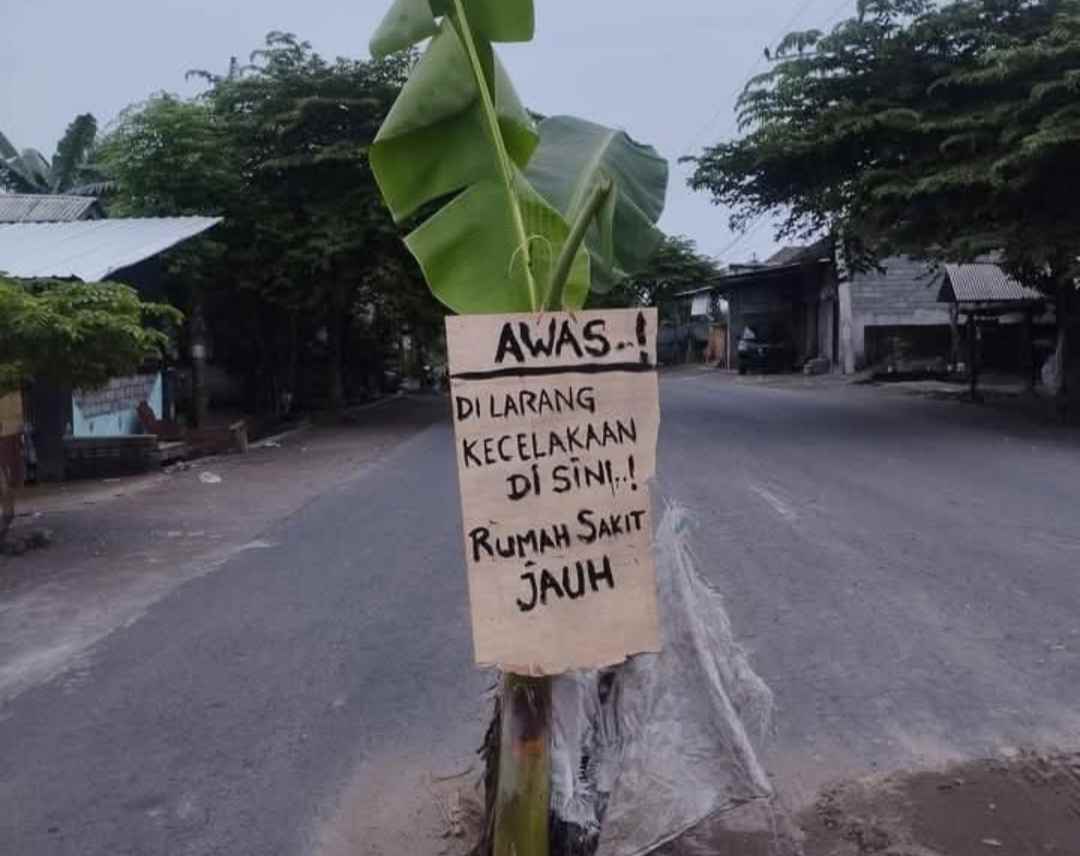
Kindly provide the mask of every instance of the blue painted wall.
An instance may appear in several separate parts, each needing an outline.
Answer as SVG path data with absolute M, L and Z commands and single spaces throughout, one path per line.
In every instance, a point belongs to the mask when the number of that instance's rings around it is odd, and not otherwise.
M 141 401 L 146 400 L 160 419 L 163 411 L 163 381 L 161 373 L 112 379 L 106 387 L 91 391 L 79 391 L 73 394 L 71 435 L 75 437 L 98 437 L 139 434 L 143 433 L 137 415 L 137 407 Z

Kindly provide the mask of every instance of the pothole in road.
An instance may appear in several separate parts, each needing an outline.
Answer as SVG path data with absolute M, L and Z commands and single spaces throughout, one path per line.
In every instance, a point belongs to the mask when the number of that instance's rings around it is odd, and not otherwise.
M 805 836 L 803 844 L 806 856 L 861 856 L 874 853 L 883 856 L 1033 856 L 1080 856 L 1080 753 L 1050 755 L 1025 751 L 1010 759 L 973 761 L 938 772 L 910 772 L 842 784 L 825 791 L 815 806 L 798 819 Z
M 901 772 L 843 783 L 824 790 L 815 804 L 793 819 L 757 805 L 714 818 L 657 851 L 657 856 L 701 856 L 718 853 L 736 853 L 740 856 L 1044 856 L 1080 856 L 1080 753 L 1049 754 L 1024 752 L 1008 759 L 978 760 L 935 771 Z M 397 759 L 392 763 L 369 761 L 348 789 L 331 822 L 323 827 L 318 856 L 413 854 L 420 856 L 464 856 L 469 853 L 483 812 L 475 769 L 443 779 L 423 764 L 403 764 Z M 466 834 L 456 834 L 459 818 Z

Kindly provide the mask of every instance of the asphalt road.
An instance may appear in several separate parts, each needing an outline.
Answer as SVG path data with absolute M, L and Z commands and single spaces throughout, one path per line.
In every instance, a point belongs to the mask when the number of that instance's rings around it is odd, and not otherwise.
M 738 636 L 752 649 L 754 664 L 778 697 L 776 731 L 766 763 L 789 802 L 803 804 L 823 782 L 839 776 L 987 754 L 1030 743 L 1075 747 L 1080 743 L 1080 448 L 1076 435 L 974 407 L 848 388 L 784 389 L 691 372 L 665 378 L 658 492 L 695 510 L 701 569 L 723 590 Z M 0 709 L 0 854 L 106 856 L 161 854 L 281 856 L 329 852 L 326 832 L 345 813 L 364 817 L 368 827 L 403 822 L 346 795 L 381 787 L 398 757 L 414 764 L 432 747 L 431 768 L 465 757 L 479 737 L 488 676 L 472 669 L 450 430 L 443 422 L 404 442 L 379 462 L 262 533 L 265 549 L 241 551 L 215 570 L 170 592 L 135 621 L 104 638 L 66 675 L 24 692 Z M 352 853 L 385 852 L 353 840 Z

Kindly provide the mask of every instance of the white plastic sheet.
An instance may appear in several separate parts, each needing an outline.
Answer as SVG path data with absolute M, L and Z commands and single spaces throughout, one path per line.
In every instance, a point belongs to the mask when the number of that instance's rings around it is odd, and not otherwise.
M 658 581 L 664 648 L 661 654 L 640 655 L 616 669 L 559 676 L 553 681 L 552 809 L 558 819 L 575 830 L 580 839 L 572 852 L 591 853 L 599 837 L 598 856 L 637 856 L 648 853 L 710 817 L 755 800 L 766 800 L 772 795 L 768 779 L 757 758 L 753 744 L 767 732 L 773 694 L 751 668 L 744 650 L 736 643 L 720 594 L 698 575 L 689 542 L 690 518 L 685 510 L 674 505 L 666 510 L 656 534 Z

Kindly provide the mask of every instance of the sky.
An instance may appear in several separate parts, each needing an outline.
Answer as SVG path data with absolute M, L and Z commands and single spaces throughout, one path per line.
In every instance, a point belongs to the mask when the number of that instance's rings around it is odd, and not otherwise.
M 792 29 L 827 28 L 852 11 L 855 0 L 536 0 L 537 34 L 530 44 L 497 46 L 524 103 L 542 115 L 571 114 L 625 130 L 636 139 L 654 145 L 671 163 L 671 178 L 662 229 L 694 238 L 700 251 L 727 263 L 766 258 L 775 250 L 771 221 L 762 220 L 743 236 L 728 231 L 727 212 L 685 185 L 691 167 L 676 162 L 736 133 L 733 105 L 747 78 L 765 69 L 764 49 Z M 67 124 L 77 113 L 92 112 L 104 126 L 128 105 L 161 90 L 194 95 L 198 85 L 184 81 L 184 71 L 199 67 L 224 72 L 232 55 L 245 60 L 271 30 L 293 31 L 325 56 L 367 57 L 367 41 L 392 0 L 103 0 L 87 4 L 72 0 L 0 0 L 0 128 L 17 147 L 35 147 L 50 158 Z

